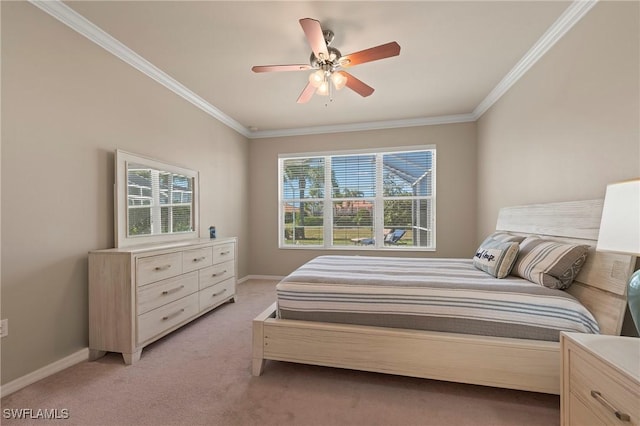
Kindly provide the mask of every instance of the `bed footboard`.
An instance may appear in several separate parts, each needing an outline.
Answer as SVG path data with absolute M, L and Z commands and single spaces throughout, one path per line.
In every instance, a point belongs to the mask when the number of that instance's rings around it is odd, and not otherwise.
M 261 376 L 266 360 L 264 356 L 264 347 L 266 343 L 264 340 L 264 322 L 269 318 L 275 318 L 276 314 L 276 304 L 275 302 L 253 320 L 253 349 L 252 372 L 253 376 Z
M 258 377 L 263 371 L 265 360 L 276 360 L 384 373 L 545 393 L 560 394 L 560 355 L 558 343 L 516 339 L 353 325 L 279 319 L 275 318 L 275 303 L 253 320 L 253 359 L 252 374 Z

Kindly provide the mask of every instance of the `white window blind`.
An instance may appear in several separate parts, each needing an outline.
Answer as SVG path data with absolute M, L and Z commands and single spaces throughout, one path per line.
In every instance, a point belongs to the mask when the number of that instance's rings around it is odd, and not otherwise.
M 283 159 L 280 163 L 281 200 L 280 205 L 284 239 L 292 244 L 297 244 L 309 242 L 315 245 L 323 245 L 324 205 L 323 201 L 325 188 L 324 179 L 324 158 L 316 157 L 298 158 Z
M 399 151 L 359 152 L 280 156 L 279 160 L 280 200 L 280 247 L 303 248 L 414 249 L 435 250 L 435 149 L 431 147 Z

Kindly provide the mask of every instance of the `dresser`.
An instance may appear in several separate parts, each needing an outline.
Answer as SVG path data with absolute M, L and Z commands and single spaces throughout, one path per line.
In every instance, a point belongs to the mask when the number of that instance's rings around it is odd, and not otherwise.
M 561 333 L 562 366 L 561 393 L 561 425 L 615 425 L 640 426 L 640 338 L 602 335 L 592 335 L 576 333 Z
M 237 242 L 235 238 L 217 239 L 199 239 L 170 243 L 91 251 L 89 255 L 89 339 L 90 359 L 94 360 L 109 352 L 121 353 L 127 365 L 139 361 L 143 347 L 222 304 L 229 301 L 236 302 Z

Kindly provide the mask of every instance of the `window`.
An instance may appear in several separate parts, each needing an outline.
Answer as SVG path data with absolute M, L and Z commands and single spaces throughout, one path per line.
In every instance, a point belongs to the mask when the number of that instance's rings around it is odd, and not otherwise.
M 429 146 L 408 150 L 319 154 L 281 155 L 279 161 L 280 248 L 349 248 L 435 250 L 435 149 Z

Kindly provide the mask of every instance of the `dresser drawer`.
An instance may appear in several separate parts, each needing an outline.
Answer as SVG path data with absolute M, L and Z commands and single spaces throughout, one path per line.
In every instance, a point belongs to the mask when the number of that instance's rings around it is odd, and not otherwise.
M 136 267 L 137 279 L 137 285 L 139 286 L 181 274 L 182 272 L 182 252 L 172 253 L 138 258 Z
M 210 266 L 213 264 L 213 252 L 212 247 L 206 247 L 204 248 L 184 251 L 183 253 L 182 262 L 183 260 L 182 266 L 183 272 L 195 271 L 195 270 Z
M 232 260 L 227 262 L 221 263 L 208 268 L 203 269 L 199 271 L 199 286 L 200 290 L 204 289 L 234 276 L 234 263 Z
M 591 355 L 585 352 L 570 351 L 569 358 L 569 377 L 571 393 L 576 395 L 584 404 L 587 408 L 597 415 L 600 419 L 604 419 L 607 424 L 614 425 L 640 426 L 640 391 L 625 377 L 613 368 L 600 362 Z M 629 416 L 629 419 L 624 421 L 616 416 L 616 412 L 621 416 Z
M 143 286 L 138 288 L 137 306 L 139 315 L 198 291 L 198 274 L 196 271 L 167 279 Z
M 215 264 L 231 260 L 235 258 L 234 246 L 233 242 L 228 244 L 224 244 L 217 246 L 213 246 L 213 263 Z
M 235 278 L 230 278 L 213 286 L 200 291 L 199 294 L 199 307 L 201 311 L 214 306 L 233 295 L 235 290 Z
M 155 337 L 159 334 L 197 315 L 199 311 L 199 297 L 197 292 L 190 295 L 138 316 L 138 344 Z

